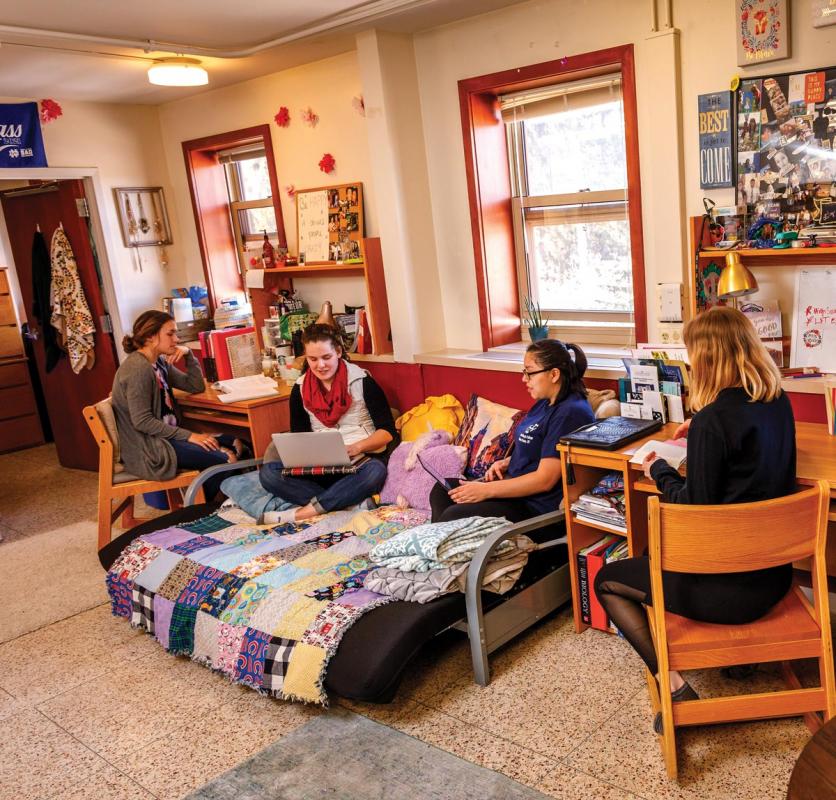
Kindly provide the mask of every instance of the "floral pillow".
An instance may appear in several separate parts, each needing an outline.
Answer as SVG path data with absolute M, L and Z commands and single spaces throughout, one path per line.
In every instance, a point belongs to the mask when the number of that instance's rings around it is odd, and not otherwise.
M 465 417 L 453 444 L 467 447 L 467 464 L 465 468 L 465 476 L 472 479 L 482 478 L 494 461 L 503 459 L 509 454 L 514 441 L 517 427 L 525 415 L 525 412 L 499 404 L 473 394 L 466 408 Z

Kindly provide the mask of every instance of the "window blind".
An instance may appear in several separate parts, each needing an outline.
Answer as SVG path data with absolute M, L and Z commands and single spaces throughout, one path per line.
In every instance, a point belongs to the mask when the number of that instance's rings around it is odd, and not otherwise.
M 562 112 L 577 110 L 611 102 L 621 102 L 621 74 L 613 74 L 577 81 L 557 84 L 500 96 L 499 100 L 502 117 L 505 122 L 510 122 L 547 116 Z

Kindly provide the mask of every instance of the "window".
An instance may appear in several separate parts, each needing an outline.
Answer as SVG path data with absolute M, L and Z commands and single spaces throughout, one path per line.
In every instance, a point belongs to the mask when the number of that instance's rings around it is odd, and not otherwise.
M 501 95 L 499 101 L 506 132 L 518 278 L 521 295 L 532 297 L 558 326 L 577 320 L 592 321 L 610 333 L 612 344 L 627 344 L 632 338 L 633 294 L 630 228 L 627 210 L 627 173 L 624 116 L 619 73 Z
M 578 341 L 625 344 L 632 338 L 645 339 L 647 330 L 634 54 L 630 44 L 460 80 L 459 90 L 482 344 L 485 349 L 521 341 L 521 300 L 527 296 L 537 299 L 550 316 L 566 323 L 566 330 L 557 334 Z M 581 330 L 595 333 L 586 340 Z

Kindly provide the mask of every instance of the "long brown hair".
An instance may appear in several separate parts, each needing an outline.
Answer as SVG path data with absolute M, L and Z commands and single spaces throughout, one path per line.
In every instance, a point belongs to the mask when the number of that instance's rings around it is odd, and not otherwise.
M 684 329 L 684 340 L 690 357 L 692 374 L 691 407 L 696 411 L 715 401 L 721 390 L 733 387 L 743 387 L 752 402 L 773 400 L 781 394 L 781 379 L 780 372 L 760 339 L 751 321 L 738 310 L 731 307 L 718 306 L 698 315 L 688 322 Z
M 335 350 L 340 352 L 340 357 L 346 361 L 350 360 L 344 343 L 341 331 L 328 324 L 318 323 L 314 323 L 304 328 L 302 332 L 301 341 L 303 345 L 313 342 L 330 342 Z M 302 367 L 302 373 L 306 372 L 308 368 L 307 360 L 305 360 Z
M 132 332 L 124 336 L 122 340 L 123 349 L 127 353 L 131 353 L 140 349 L 154 336 L 158 334 L 162 327 L 168 322 L 173 321 L 173 317 L 168 313 L 157 310 L 149 310 L 142 313 L 134 322 Z

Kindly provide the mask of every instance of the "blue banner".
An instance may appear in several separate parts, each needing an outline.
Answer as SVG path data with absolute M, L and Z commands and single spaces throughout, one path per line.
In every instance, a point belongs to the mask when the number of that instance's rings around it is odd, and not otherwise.
M 731 93 L 726 91 L 698 96 L 699 146 L 700 188 L 717 188 L 734 186 L 732 145 Z
M 15 104 L 0 104 L 0 168 L 11 168 L 48 167 L 42 137 L 37 102 Z

